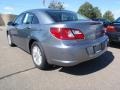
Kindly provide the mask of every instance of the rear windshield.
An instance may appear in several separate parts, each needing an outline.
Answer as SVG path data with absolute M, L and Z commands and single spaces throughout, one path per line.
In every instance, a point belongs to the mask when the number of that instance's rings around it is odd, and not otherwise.
M 116 20 L 114 21 L 116 22 L 120 22 L 120 17 Z
M 46 13 L 56 22 L 60 22 L 69 21 L 74 21 L 83 20 L 87 20 L 89 19 L 79 14 L 71 12 L 67 12 L 63 11 L 65 12 L 59 11 L 47 11 Z

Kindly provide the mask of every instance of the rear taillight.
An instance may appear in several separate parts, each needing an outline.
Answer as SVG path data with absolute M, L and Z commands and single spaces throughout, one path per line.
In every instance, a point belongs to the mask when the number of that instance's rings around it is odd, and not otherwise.
M 84 39 L 85 37 L 83 33 L 78 29 L 64 28 L 50 28 L 50 31 L 52 35 L 58 39 L 65 40 L 71 40 L 80 39 Z
M 106 32 L 116 32 L 115 27 L 113 26 L 107 26 Z

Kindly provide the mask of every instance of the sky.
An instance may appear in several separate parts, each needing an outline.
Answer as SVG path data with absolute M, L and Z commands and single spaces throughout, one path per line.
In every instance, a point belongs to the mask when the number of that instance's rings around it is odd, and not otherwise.
M 48 5 L 50 1 L 53 1 L 51 0 L 46 0 L 46 4 L 44 6 L 43 4 L 43 0 L 0 0 L 0 13 L 11 14 L 17 14 L 17 15 L 26 10 L 33 9 L 43 8 L 47 8 Z M 89 2 L 94 6 L 100 7 L 98 8 L 101 10 L 102 14 L 106 11 L 109 10 L 111 10 L 113 13 L 116 19 L 117 18 L 120 16 L 120 0 L 58 0 L 62 2 L 63 2 L 66 10 L 68 10 L 75 11 L 75 12 L 79 9 L 80 5 L 81 5 L 86 2 Z

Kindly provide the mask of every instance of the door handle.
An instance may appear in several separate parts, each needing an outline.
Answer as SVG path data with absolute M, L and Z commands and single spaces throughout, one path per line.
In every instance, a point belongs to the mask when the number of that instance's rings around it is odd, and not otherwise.
M 31 26 L 27 26 L 29 27 L 26 27 L 26 29 L 31 29 Z

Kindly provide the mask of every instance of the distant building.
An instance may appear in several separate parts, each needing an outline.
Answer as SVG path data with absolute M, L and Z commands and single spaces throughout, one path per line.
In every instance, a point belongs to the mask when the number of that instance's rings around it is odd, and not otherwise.
M 0 26 L 6 26 L 9 21 L 13 20 L 16 16 L 17 15 L 9 14 L 0 14 Z

